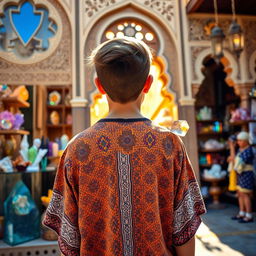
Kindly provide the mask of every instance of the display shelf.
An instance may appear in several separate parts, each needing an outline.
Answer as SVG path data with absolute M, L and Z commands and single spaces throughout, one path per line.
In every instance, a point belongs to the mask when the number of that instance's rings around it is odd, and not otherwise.
M 199 152 L 202 153 L 214 153 L 223 152 L 227 150 L 228 149 L 225 148 L 221 149 L 199 149 Z
M 0 135 L 29 135 L 29 131 L 23 130 L 0 130 Z
M 67 134 L 70 139 L 72 136 L 72 124 L 68 124 L 66 123 L 67 119 L 67 115 L 71 115 L 71 106 L 68 104 L 67 99 L 69 96 L 71 92 L 71 88 L 70 87 L 58 86 L 48 86 L 46 90 L 47 99 L 46 100 L 46 123 L 45 128 L 46 126 L 45 132 L 50 141 L 55 141 L 56 138 L 60 138 L 63 134 Z M 54 90 L 58 91 L 61 96 L 61 100 L 58 105 L 50 105 L 49 102 L 49 94 Z M 52 122 L 51 118 L 51 114 L 53 111 L 57 111 L 59 116 L 59 124 L 57 125 L 53 125 Z
M 0 175 L 11 175 L 20 174 L 24 174 L 39 173 L 44 173 L 55 172 L 57 169 L 54 167 L 47 167 L 46 170 L 32 171 L 26 171 L 20 172 L 16 171 L 12 172 L 0 172 Z
M 34 240 L 15 246 L 11 246 L 7 244 L 2 240 L 0 240 L 0 255 L 3 256 L 8 256 L 12 255 L 14 256 L 25 255 L 23 256 L 28 255 L 32 256 L 41 255 L 60 256 L 60 252 L 59 248 L 58 243 L 57 241 L 48 241 L 40 238 L 35 240 Z
M 199 164 L 200 167 L 205 168 L 209 168 L 213 165 L 211 164 Z
M 209 123 L 218 122 L 222 122 L 222 120 L 218 119 L 211 119 L 207 120 L 195 120 L 199 123 Z
M 57 105 L 47 105 L 47 108 L 50 109 L 61 109 L 65 107 L 65 105 L 61 104 Z
M 239 120 L 241 121 L 230 122 L 228 123 L 232 126 L 237 126 L 248 125 L 249 123 L 256 122 L 256 120 Z
M 218 135 L 219 136 L 224 134 L 221 132 L 199 132 L 198 135 L 203 136 L 207 136 Z
M 27 102 L 23 100 L 18 98 L 19 97 L 4 97 L 6 98 L 2 98 L 2 103 L 3 101 L 4 106 L 8 108 L 9 107 L 22 108 L 26 108 L 30 107 L 30 104 Z

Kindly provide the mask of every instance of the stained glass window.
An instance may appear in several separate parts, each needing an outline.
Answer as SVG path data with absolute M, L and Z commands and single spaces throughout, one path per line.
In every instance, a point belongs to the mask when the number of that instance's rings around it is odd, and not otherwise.
M 21 57 L 29 57 L 36 51 L 45 51 L 50 48 L 49 38 L 54 37 L 57 31 L 58 27 L 54 20 L 49 17 L 49 12 L 47 8 L 42 6 L 43 5 L 38 6 L 29 1 L 22 1 L 17 5 L 12 4 L 5 7 L 2 14 L 0 12 L 0 51 L 13 51 L 17 55 Z

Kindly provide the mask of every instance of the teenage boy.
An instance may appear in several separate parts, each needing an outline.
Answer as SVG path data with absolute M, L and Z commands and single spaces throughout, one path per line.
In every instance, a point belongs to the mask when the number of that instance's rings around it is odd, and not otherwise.
M 149 75 L 151 60 L 151 54 L 149 49 L 143 42 L 126 38 L 107 41 L 94 50 L 90 58 L 96 69 L 97 77 L 95 81 L 97 87 L 102 94 L 106 94 L 109 106 L 109 113 L 107 117 L 101 120 L 75 137 L 64 152 L 60 162 L 55 181 L 52 200 L 47 210 L 44 224 L 57 232 L 59 236 L 59 243 L 62 253 L 67 256 L 122 256 L 165 256 L 169 255 L 190 256 L 194 255 L 195 247 L 194 235 L 201 222 L 200 215 L 205 213 L 205 208 L 198 185 L 184 146 L 179 137 L 173 134 L 167 129 L 155 125 L 148 119 L 141 115 L 140 108 L 145 94 L 149 91 L 153 78 Z

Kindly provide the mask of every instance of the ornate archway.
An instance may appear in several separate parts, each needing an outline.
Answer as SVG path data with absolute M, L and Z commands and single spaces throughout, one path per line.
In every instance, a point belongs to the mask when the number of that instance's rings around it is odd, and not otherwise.
M 137 35 L 147 43 L 154 49 L 155 55 L 151 72 L 153 72 L 155 77 L 155 82 L 151 90 L 152 93 L 147 95 L 142 110 L 147 117 L 155 119 L 159 116 L 161 108 L 169 108 L 169 114 L 172 115 L 173 119 L 177 119 L 177 112 L 176 94 L 179 95 L 179 90 L 180 88 L 178 82 L 179 78 L 178 65 L 173 65 L 171 64 L 177 62 L 177 53 L 175 45 L 175 39 L 170 36 L 165 30 L 160 30 L 156 21 L 147 16 L 134 6 L 128 5 L 115 14 L 111 13 L 107 14 L 98 21 L 97 26 L 100 29 L 95 29 L 96 25 L 95 25 L 90 33 L 90 39 L 87 39 L 85 46 L 85 56 L 89 55 L 88 47 L 89 49 L 93 44 L 96 45 L 103 41 L 118 35 L 121 36 L 125 29 L 132 34 Z M 106 109 L 106 103 L 102 97 L 98 95 L 93 84 L 95 73 L 91 71 L 90 76 L 85 77 L 86 83 L 87 93 L 91 106 L 91 124 L 108 112 L 101 109 Z M 155 109 L 147 107 L 147 98 L 151 97 L 151 103 L 152 99 L 153 91 L 158 93 L 156 98 L 155 96 Z M 169 60 L 167 61 L 165 56 L 169 56 Z M 138 31 L 135 30 L 138 26 Z M 116 14 L 116 20 L 114 18 Z

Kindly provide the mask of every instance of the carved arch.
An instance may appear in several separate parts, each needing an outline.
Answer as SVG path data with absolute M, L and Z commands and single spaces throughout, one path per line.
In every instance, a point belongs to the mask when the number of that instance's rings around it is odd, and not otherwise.
M 86 27 L 83 33 L 82 41 L 82 45 L 85 45 L 86 40 L 89 35 L 90 32 L 95 25 L 98 21 L 111 13 L 117 12 L 118 10 L 124 9 L 124 10 L 115 15 L 110 15 L 109 22 L 108 20 L 108 25 L 115 21 L 115 20 L 127 17 L 127 15 L 133 15 L 128 17 L 132 17 L 145 20 L 146 18 L 145 22 L 152 26 L 154 28 L 151 23 L 153 23 L 149 20 L 153 20 L 161 27 L 164 27 L 173 40 L 175 47 L 176 52 L 178 48 L 177 38 L 175 33 L 171 26 L 168 26 L 169 23 L 163 21 L 160 16 L 159 17 L 156 13 L 155 14 L 153 9 L 149 9 L 147 6 L 137 3 L 133 1 L 129 0 L 130 1 L 123 1 L 113 7 L 114 6 L 109 6 L 108 8 L 104 8 L 104 11 L 98 13 L 94 15 L 94 16 L 86 26 Z M 135 13 L 124 12 L 126 7 L 130 7 L 136 10 L 140 15 L 135 17 Z M 149 19 L 149 17 L 152 17 L 152 19 Z
M 237 62 L 231 53 L 226 50 L 223 50 L 225 58 L 224 57 L 221 61 L 225 68 L 225 71 L 227 74 L 226 82 L 230 85 L 233 85 L 234 82 L 235 84 L 239 83 L 239 82 L 237 78 L 238 72 L 238 64 Z M 199 84 L 203 81 L 204 77 L 204 76 L 201 70 L 203 61 L 206 57 L 212 54 L 211 48 L 208 48 L 199 53 L 199 54 L 196 59 L 195 64 L 195 72 L 198 79 L 197 80 L 195 83 L 195 84 Z
M 252 54 L 249 59 L 249 71 L 252 76 L 252 79 L 255 80 L 256 78 L 256 49 Z

